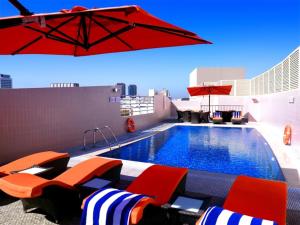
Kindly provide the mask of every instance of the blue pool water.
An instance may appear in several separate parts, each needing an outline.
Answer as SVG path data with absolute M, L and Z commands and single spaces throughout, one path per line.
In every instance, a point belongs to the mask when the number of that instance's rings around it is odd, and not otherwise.
M 247 175 L 255 177 L 278 180 L 284 180 L 282 172 L 275 157 L 272 152 L 269 145 L 256 129 L 250 128 L 207 127 L 183 126 L 176 126 L 150 137 L 122 147 L 119 149 L 101 154 L 101 156 L 144 162 L 180 167 L 184 167 L 195 170 L 201 170 L 220 173 L 224 173 L 238 175 Z

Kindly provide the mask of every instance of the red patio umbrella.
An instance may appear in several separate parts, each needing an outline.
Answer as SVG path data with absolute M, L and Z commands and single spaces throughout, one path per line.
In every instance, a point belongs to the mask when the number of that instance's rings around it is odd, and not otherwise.
M 209 113 L 210 111 L 210 95 L 229 95 L 231 91 L 232 87 L 232 85 L 226 85 L 222 86 L 207 86 L 189 87 L 187 89 L 188 91 L 191 96 L 199 96 L 208 95 L 209 97 Z
M 0 18 L 0 54 L 46 54 L 69 55 L 80 56 L 145 49 L 199 44 L 210 44 L 210 42 L 199 37 L 193 33 L 156 18 L 137 6 L 128 6 L 111 8 L 89 9 L 77 6 L 70 10 L 62 10 L 61 12 L 45 14 L 32 14 L 24 7 L 20 10 L 22 15 L 13 17 Z

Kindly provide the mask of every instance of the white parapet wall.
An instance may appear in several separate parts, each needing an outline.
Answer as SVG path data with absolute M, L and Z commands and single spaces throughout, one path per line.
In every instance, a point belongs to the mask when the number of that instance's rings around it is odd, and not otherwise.
M 121 116 L 120 107 L 120 102 L 115 100 L 120 98 L 121 92 L 115 89 L 115 86 L 99 86 L 97 87 L 43 88 L 15 89 L 0 89 L 0 100 L 1 104 L 0 111 L 0 164 L 7 162 L 28 154 L 49 149 L 56 150 L 61 150 L 82 145 L 83 131 L 108 125 L 112 128 L 116 135 L 123 135 L 127 133 L 126 122 L 128 116 Z M 155 124 L 169 118 L 171 106 L 169 98 L 161 94 L 154 96 L 154 111 L 152 110 L 146 114 L 133 116 L 137 130 L 151 127 Z M 91 142 L 92 135 L 87 136 L 87 142 Z M 101 135 L 96 137 L 100 139 Z

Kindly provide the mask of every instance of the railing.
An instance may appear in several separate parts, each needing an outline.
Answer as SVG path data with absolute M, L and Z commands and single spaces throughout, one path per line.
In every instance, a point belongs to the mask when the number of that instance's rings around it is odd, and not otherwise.
M 121 98 L 120 103 L 120 108 L 121 116 L 130 116 L 146 114 L 154 113 L 154 97 L 152 96 L 141 96 L 133 97 L 127 96 L 123 98 Z
M 96 147 L 96 134 L 99 133 L 102 137 L 108 147 L 112 150 L 112 144 L 108 139 L 104 132 L 102 131 L 107 130 L 108 130 L 110 134 L 114 139 L 115 143 L 117 146 L 117 148 L 121 148 L 119 147 L 121 146 L 115 134 L 110 126 L 106 126 L 99 128 L 97 127 L 93 129 L 85 130 L 83 133 L 83 150 L 86 150 L 87 145 L 86 141 L 86 137 L 89 132 L 92 132 L 93 138 L 93 147 Z
M 210 105 L 210 111 L 211 113 L 217 111 L 243 111 L 243 105 Z M 201 110 L 205 112 L 208 112 L 209 110 L 209 105 L 201 105 Z

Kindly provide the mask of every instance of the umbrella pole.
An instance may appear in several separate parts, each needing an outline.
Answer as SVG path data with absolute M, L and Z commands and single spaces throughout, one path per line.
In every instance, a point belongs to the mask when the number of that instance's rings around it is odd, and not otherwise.
M 210 94 L 209 96 L 209 115 L 210 113 Z
M 26 16 L 33 15 L 33 13 L 31 12 L 26 8 L 17 0 L 10 0 L 8 1 L 18 9 L 21 15 Z

